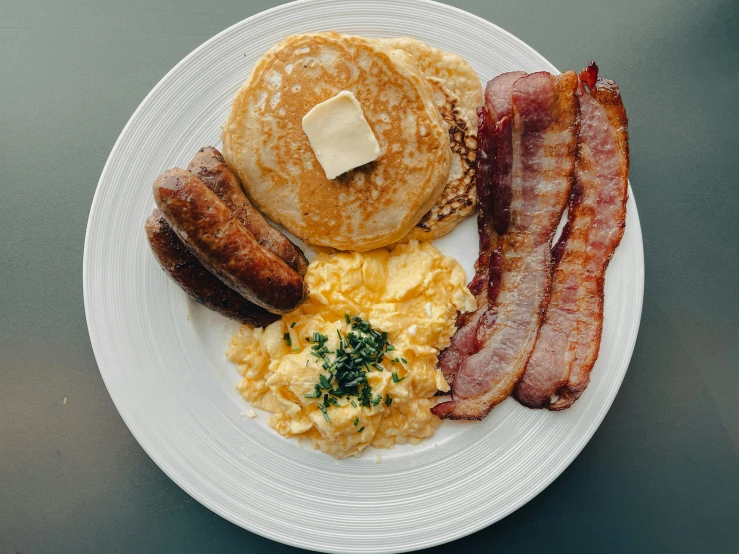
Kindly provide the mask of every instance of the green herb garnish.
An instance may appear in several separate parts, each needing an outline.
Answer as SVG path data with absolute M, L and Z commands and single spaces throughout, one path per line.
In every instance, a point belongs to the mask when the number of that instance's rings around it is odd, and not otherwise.
M 289 332 L 284 334 L 284 337 L 283 337 L 288 347 L 290 347 L 292 346 L 290 334 Z
M 352 329 L 344 335 L 337 329 L 338 342 L 335 351 L 331 351 L 327 345 L 328 336 L 315 332 L 305 340 L 311 343 L 311 354 L 321 362 L 321 367 L 325 372 L 320 375 L 313 394 L 305 396 L 309 398 L 324 398 L 318 405 L 326 417 L 331 406 L 338 407 L 342 406 L 337 399 L 347 397 L 351 405 L 356 408 L 358 404 L 364 407 L 371 407 L 379 405 L 383 399 L 382 395 L 373 396 L 366 374 L 374 371 L 384 371 L 382 364 L 386 351 L 395 350 L 388 342 L 388 334 L 374 329 L 369 323 L 356 316 L 352 317 L 345 313 L 344 319 Z
M 318 404 L 318 407 L 323 414 L 325 421 L 330 423 L 330 419 L 326 409 L 323 404 Z
M 319 380 L 319 384 L 323 390 L 330 390 L 331 386 L 329 380 L 324 376 L 326 375 L 320 375 Z
M 392 378 L 394 383 L 397 383 L 405 379 L 407 377 L 399 377 L 397 373 L 393 372 L 392 374 Z

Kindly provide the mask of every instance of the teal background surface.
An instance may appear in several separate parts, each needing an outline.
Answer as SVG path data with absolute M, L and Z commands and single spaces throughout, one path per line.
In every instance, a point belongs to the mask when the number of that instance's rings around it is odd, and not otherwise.
M 628 0 L 617 2 L 522 0 L 462 0 L 450 3 L 492 21 L 528 43 L 561 69 L 580 69 L 592 58 L 620 85 L 630 119 L 633 186 L 642 222 L 646 264 L 646 288 L 641 330 L 628 375 L 604 423 L 578 458 L 554 483 L 524 507 L 497 524 L 452 544 L 455 549 L 480 552 L 691 552 L 736 553 L 739 549 L 739 159 L 739 4 L 734 0 Z M 239 529 L 198 504 L 166 477 L 139 447 L 118 415 L 104 387 L 91 350 L 84 317 L 81 268 L 86 221 L 98 178 L 115 140 L 133 111 L 158 80 L 190 51 L 221 30 L 279 2 L 234 0 L 170 1 L 0 0 L 0 552 L 280 552 L 297 551 Z M 319 514 L 329 526 L 331 514 Z

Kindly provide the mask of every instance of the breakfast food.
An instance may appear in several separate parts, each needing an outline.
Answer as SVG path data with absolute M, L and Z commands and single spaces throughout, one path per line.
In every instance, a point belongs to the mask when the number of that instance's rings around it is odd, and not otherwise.
M 576 95 L 577 75 L 571 71 L 555 77 L 542 71 L 515 80 L 511 92 L 511 113 L 496 124 L 493 142 L 495 149 L 493 172 L 499 171 L 492 181 L 480 185 L 493 187 L 493 196 L 502 187 L 511 186 L 510 223 L 503 234 L 495 238 L 497 245 L 490 258 L 488 293 L 488 307 L 477 326 L 475 352 L 461 359 L 453 374 L 452 388 L 454 399 L 434 406 L 433 412 L 440 417 L 456 419 L 482 419 L 497 404 L 510 395 L 521 376 L 533 347 L 550 292 L 551 280 L 551 243 L 568 196 L 573 178 L 579 120 L 578 104 Z M 491 205 L 484 200 L 481 205 L 486 209 Z
M 457 100 L 457 106 L 464 119 L 470 124 L 477 121 L 476 111 L 483 101 L 481 84 L 477 73 L 467 61 L 457 54 L 440 50 L 412 37 L 383 38 L 382 40 L 393 48 L 403 50 L 414 57 L 423 71 L 427 78 L 438 79 L 443 85 Z
M 284 235 L 266 221 L 262 214 L 257 211 L 245 195 L 237 178 L 227 165 L 221 154 L 217 149 L 210 147 L 203 147 L 194 156 L 186 169 L 194 174 L 223 201 L 236 217 L 254 236 L 257 242 L 276 255 L 301 276 L 305 274 L 308 263 L 303 252 Z
M 152 186 L 155 202 L 175 232 L 206 268 L 243 297 L 271 312 L 282 313 L 292 310 L 304 300 L 307 294 L 306 286 L 302 278 L 281 259 L 258 243 L 254 237 L 219 198 L 193 173 L 180 169 L 172 169 L 159 176 Z
M 442 117 L 449 127 L 449 136 L 452 153 L 452 161 L 448 181 L 441 195 L 434 205 L 402 240 L 431 240 L 450 232 L 462 220 L 474 211 L 477 201 L 475 186 L 475 163 L 477 147 L 477 119 L 476 110 L 483 100 L 479 77 L 470 64 L 459 55 L 441 50 L 409 37 L 382 39 L 391 47 L 405 51 L 416 59 L 433 89 L 435 103 Z
M 280 317 L 248 301 L 227 286 L 205 268 L 195 256 L 189 251 L 169 225 L 160 210 L 156 209 L 146 221 L 145 228 L 151 249 L 162 268 L 192 299 L 209 309 L 240 322 L 261 327 L 269 324 Z
M 321 254 L 310 265 L 305 278 L 311 290 L 309 301 L 263 330 L 244 325 L 233 338 L 228 357 L 238 365 L 243 378 L 238 390 L 252 405 L 272 412 L 269 424 L 281 434 L 309 439 L 316 448 L 339 458 L 357 455 L 368 445 L 385 448 L 408 441 L 416 442 L 433 434 L 440 422 L 431 412 L 436 391 L 449 389 L 436 365 L 438 352 L 449 344 L 457 311 L 466 312 L 475 308 L 475 301 L 465 286 L 465 274 L 456 261 L 443 255 L 430 244 L 413 241 L 392 250 L 379 249 L 364 253 Z
M 559 410 L 571 407 L 586 387 L 601 344 L 605 271 L 624 231 L 629 167 L 627 120 L 616 84 L 599 78 L 593 62 L 580 75 L 508 72 L 489 80 L 483 93 L 477 74 L 464 59 L 411 38 L 372 39 L 329 32 L 292 35 L 275 45 L 261 58 L 236 96 L 223 130 L 223 155 L 213 147 L 200 148 L 186 170 L 167 170 L 152 185 L 157 208 L 144 225 L 153 253 L 167 274 L 198 303 L 245 324 L 233 335 L 227 355 L 243 375 L 238 390 L 249 403 L 270 413 L 269 425 L 283 436 L 303 439 L 334 458 L 358 457 L 367 446 L 386 448 L 431 437 L 443 419 L 481 420 L 511 393 L 525 407 Z M 479 251 L 472 280 L 467 287 L 461 266 L 426 242 L 450 231 L 478 205 Z M 318 256 L 310 265 L 302 251 L 268 221 L 259 210 L 316 248 Z M 555 247 L 551 245 L 565 207 L 569 207 L 567 222 Z M 452 399 L 438 401 L 437 396 L 448 392 Z
M 513 394 L 517 400 L 528 407 L 560 410 L 570 407 L 588 384 L 590 372 L 598 356 L 603 320 L 603 297 L 606 268 L 623 235 L 625 223 L 629 164 L 627 120 L 617 85 L 611 80 L 597 79 L 597 66 L 593 63 L 581 73 L 578 92 L 581 120 L 574 185 L 569 201 L 568 221 L 554 250 L 556 267 L 548 309 L 535 346 L 524 373 Z
M 510 222 L 511 189 L 510 184 L 511 170 L 506 165 L 511 156 L 505 151 L 498 155 L 498 146 L 505 148 L 508 143 L 496 145 L 496 123 L 511 115 L 511 91 L 516 80 L 525 75 L 523 71 L 502 74 L 489 81 L 486 87 L 485 104 L 479 108 L 479 141 L 476 174 L 476 185 L 480 209 L 478 213 L 479 254 L 475 264 L 475 275 L 469 286 L 477 301 L 477 309 L 473 312 L 460 315 L 457 320 L 457 332 L 453 335 L 450 346 L 440 354 L 439 365 L 448 382 L 453 382 L 456 372 L 464 359 L 474 353 L 478 346 L 477 329 L 484 316 L 488 313 L 489 298 L 497 297 L 500 280 L 500 266 L 501 258 L 496 250 L 498 235 L 505 232 Z M 493 279 L 490 280 L 491 260 Z
M 249 197 L 259 210 L 308 243 L 345 250 L 364 251 L 395 243 L 404 237 L 436 202 L 448 180 L 451 162 L 448 129 L 435 106 L 431 87 L 414 58 L 377 40 L 334 33 L 311 33 L 287 37 L 264 55 L 235 97 L 230 114 L 223 128 L 223 154 L 229 166 L 237 172 Z M 363 113 L 379 144 L 381 153 L 377 160 L 329 180 L 303 130 L 302 119 L 311 108 L 343 91 L 352 92 L 361 105 Z
M 344 90 L 311 108 L 302 119 L 303 130 L 319 163 L 322 167 L 327 179 L 331 180 L 351 170 L 374 161 L 380 156 L 381 152 L 379 144 L 363 113 L 362 106 L 351 91 Z

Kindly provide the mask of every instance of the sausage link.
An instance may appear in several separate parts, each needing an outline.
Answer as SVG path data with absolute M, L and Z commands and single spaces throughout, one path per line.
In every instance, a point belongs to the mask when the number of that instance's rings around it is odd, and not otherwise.
M 274 253 L 299 274 L 304 277 L 307 269 L 308 262 L 303 252 L 282 233 L 268 222 L 263 216 L 251 203 L 245 194 L 237 177 L 228 167 L 221 153 L 213 147 L 203 147 L 195 155 L 189 164 L 187 169 L 199 177 L 231 210 L 241 222 L 254 236 L 261 245 Z
M 196 256 L 204 266 L 228 286 L 252 302 L 274 313 L 285 313 L 292 310 L 306 299 L 307 287 L 301 276 L 294 271 L 279 257 L 259 244 L 255 238 L 222 201 L 199 178 L 189 171 L 176 168 L 165 172 L 153 183 L 153 195 L 157 205 L 177 235 Z
M 228 287 L 205 268 L 187 248 L 175 233 L 159 209 L 155 209 L 144 225 L 152 252 L 164 271 L 176 283 L 194 300 L 207 308 L 232 319 L 258 327 L 263 327 L 277 320 L 279 317 L 250 302 Z

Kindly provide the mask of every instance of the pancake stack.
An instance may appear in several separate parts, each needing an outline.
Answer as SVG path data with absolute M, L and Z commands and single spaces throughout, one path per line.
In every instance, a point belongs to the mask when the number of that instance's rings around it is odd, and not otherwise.
M 449 128 L 449 137 L 452 154 L 452 163 L 447 183 L 439 199 L 402 241 L 414 239 L 421 241 L 434 239 L 453 230 L 457 224 L 475 210 L 477 202 L 475 183 L 475 168 L 478 120 L 475 109 L 483 103 L 481 84 L 476 72 L 461 56 L 434 48 L 413 38 L 403 37 L 382 40 L 392 47 L 405 51 L 413 56 L 419 64 L 432 88 L 435 103 L 439 112 Z
M 475 208 L 474 166 L 477 124 L 475 108 L 483 102 L 478 76 L 463 59 L 411 39 L 375 39 L 331 33 L 292 35 L 274 46 L 261 59 L 236 96 L 223 131 L 223 154 L 230 167 L 237 172 L 251 201 L 267 216 L 310 244 L 345 250 L 364 251 L 412 239 L 429 240 L 448 232 Z M 327 179 L 301 126 L 302 117 L 314 106 L 329 99 L 345 89 L 354 93 L 381 148 L 381 157 L 331 180 Z

